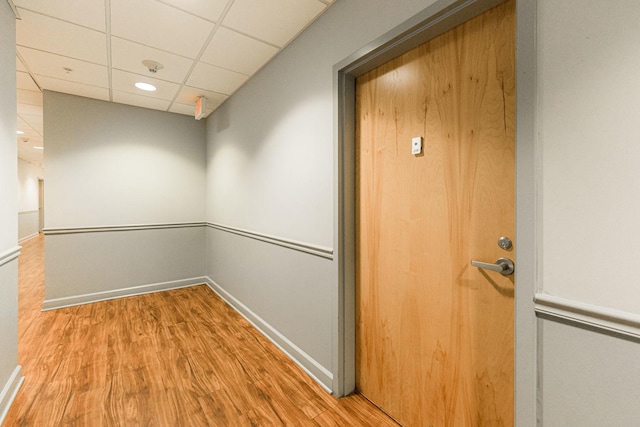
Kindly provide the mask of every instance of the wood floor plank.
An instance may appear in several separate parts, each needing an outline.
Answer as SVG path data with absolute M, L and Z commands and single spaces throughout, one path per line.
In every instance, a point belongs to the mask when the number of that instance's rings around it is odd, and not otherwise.
M 336 399 L 329 395 L 304 372 L 205 285 L 108 301 L 45 312 L 40 311 L 44 297 L 44 237 L 38 237 L 25 242 L 19 262 L 19 358 L 26 378 L 2 426 L 80 426 L 101 427 L 124 426 L 329 426 L 392 426 L 397 425 L 361 396 Z

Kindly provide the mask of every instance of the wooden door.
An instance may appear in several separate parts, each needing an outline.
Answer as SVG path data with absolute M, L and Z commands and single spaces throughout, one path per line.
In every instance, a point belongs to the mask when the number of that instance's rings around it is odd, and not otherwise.
M 513 426 L 514 314 L 514 277 L 470 266 L 471 259 L 493 263 L 500 257 L 514 258 L 513 248 L 506 250 L 498 246 L 500 236 L 514 238 L 515 86 L 515 3 L 511 0 L 356 79 L 357 124 L 356 373 L 357 389 L 402 424 L 409 426 Z M 424 136 L 424 154 L 411 155 L 411 138 Z

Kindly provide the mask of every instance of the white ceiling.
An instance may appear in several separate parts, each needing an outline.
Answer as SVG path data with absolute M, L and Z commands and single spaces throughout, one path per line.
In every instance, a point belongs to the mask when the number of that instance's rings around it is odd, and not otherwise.
M 212 112 L 332 4 L 333 0 L 8 0 L 20 16 L 16 23 L 18 130 L 25 133 L 18 136 L 18 156 L 35 164 L 42 164 L 43 151 L 32 148 L 43 145 L 42 89 L 193 116 L 198 96 L 206 96 L 206 116 Z M 150 59 L 158 62 L 164 66 L 154 75 L 141 62 Z M 157 87 L 156 92 L 144 92 L 133 86 L 140 81 L 151 83 Z

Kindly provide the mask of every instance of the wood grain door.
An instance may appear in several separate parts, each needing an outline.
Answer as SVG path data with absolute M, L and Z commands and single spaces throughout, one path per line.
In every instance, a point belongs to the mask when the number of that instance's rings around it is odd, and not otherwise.
M 356 375 L 357 389 L 402 424 L 409 426 L 513 426 L 514 317 L 514 277 L 470 266 L 471 259 L 493 263 L 500 257 L 514 258 L 514 249 L 505 250 L 498 246 L 500 236 L 514 238 L 515 86 L 515 3 L 511 0 L 356 79 L 357 112 Z M 423 154 L 411 155 L 411 138 L 424 137 Z

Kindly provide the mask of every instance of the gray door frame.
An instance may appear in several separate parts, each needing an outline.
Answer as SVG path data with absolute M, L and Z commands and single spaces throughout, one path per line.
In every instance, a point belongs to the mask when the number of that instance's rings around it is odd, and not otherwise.
M 333 390 L 336 395 L 344 397 L 355 389 L 355 133 L 355 78 L 499 4 L 504 0 L 439 0 L 421 12 L 379 38 L 373 41 L 334 66 L 334 102 L 336 138 L 334 146 L 335 182 L 335 242 L 338 276 L 338 286 L 334 301 L 334 339 L 335 345 Z M 535 35 L 537 0 L 517 0 L 516 61 L 516 231 L 515 344 L 515 425 L 520 426 L 532 426 L 536 424 L 537 412 L 537 326 L 533 300 L 536 287 L 536 244 L 539 227 L 536 221 L 538 207 L 536 195 L 537 188 L 535 175 L 536 145 L 535 133 L 536 111 L 536 62 Z

